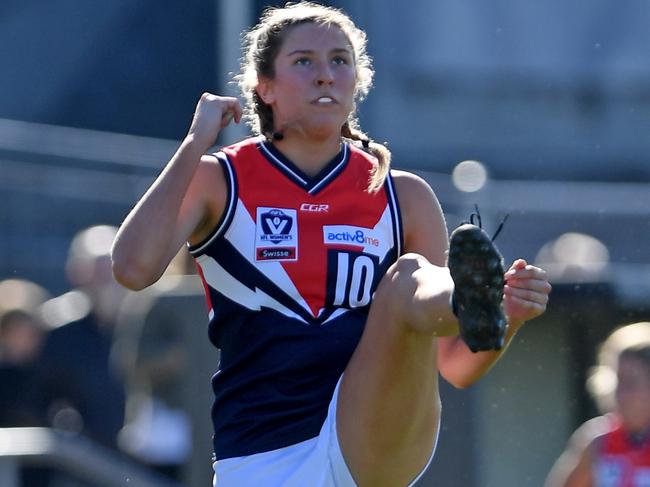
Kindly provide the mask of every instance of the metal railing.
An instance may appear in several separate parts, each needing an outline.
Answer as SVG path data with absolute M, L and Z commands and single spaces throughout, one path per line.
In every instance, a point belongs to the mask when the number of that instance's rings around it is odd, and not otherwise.
M 30 487 L 20 485 L 20 469 L 25 466 L 47 467 L 62 472 L 96 487 L 184 487 L 182 485 L 147 469 L 99 445 L 84 437 L 74 437 L 46 428 L 0 428 L 0 486 L 5 487 Z

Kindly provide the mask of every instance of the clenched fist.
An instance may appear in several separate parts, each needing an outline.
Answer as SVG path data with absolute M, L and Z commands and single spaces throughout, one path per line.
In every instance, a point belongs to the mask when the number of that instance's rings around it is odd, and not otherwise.
M 193 138 L 194 142 L 206 150 L 213 145 L 220 131 L 230 123 L 233 119 L 237 123 L 241 122 L 242 110 L 240 103 L 237 98 L 231 97 L 220 96 L 205 92 L 201 97 L 198 102 L 188 134 Z

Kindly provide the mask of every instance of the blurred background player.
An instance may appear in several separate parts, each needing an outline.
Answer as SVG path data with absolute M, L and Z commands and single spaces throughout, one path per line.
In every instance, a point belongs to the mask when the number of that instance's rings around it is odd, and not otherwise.
M 571 438 L 564 452 L 554 465 L 546 482 L 546 487 L 637 487 L 650 486 L 650 322 L 643 322 L 624 326 L 615 330 L 602 344 L 598 357 L 599 363 L 593 370 L 586 384 L 603 415 L 590 419 L 577 429 Z
M 41 350 L 45 334 L 45 328 L 38 314 L 38 308 L 48 297 L 48 293 L 41 287 L 33 282 L 21 279 L 8 279 L 0 282 L 0 427 L 40 426 L 44 420 L 43 413 L 35 400 L 38 390 L 35 383 L 36 360 Z
M 117 438 L 124 421 L 125 395 L 123 382 L 110 358 L 115 320 L 127 291 L 114 281 L 111 271 L 110 246 L 116 232 L 115 226 L 97 225 L 80 231 L 72 240 L 66 264 L 66 273 L 73 290 L 45 303 L 42 308 L 43 318 L 51 328 L 47 335 L 38 366 L 40 393 L 40 398 L 47 413 L 47 423 L 53 427 L 86 436 L 106 447 L 117 449 Z
M 159 282 L 142 293 L 132 293 L 124 300 L 116 329 L 114 355 L 125 381 L 127 395 L 125 424 L 119 435 L 119 448 L 144 464 L 179 481 L 183 478 L 183 466 L 188 462 L 193 443 L 190 419 L 187 406 L 190 397 L 197 398 L 190 389 L 191 377 L 189 351 L 191 347 L 190 333 L 199 333 L 203 339 L 202 321 L 188 319 L 192 314 L 170 297 L 186 290 L 188 286 L 195 289 L 195 295 L 202 301 L 202 290 L 197 280 L 189 276 L 197 270 L 187 250 L 183 248 L 172 261 Z

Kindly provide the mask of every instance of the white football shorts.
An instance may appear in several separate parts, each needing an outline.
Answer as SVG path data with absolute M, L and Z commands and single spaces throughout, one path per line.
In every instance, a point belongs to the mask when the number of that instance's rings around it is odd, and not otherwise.
M 341 379 L 339 379 L 328 408 L 328 413 L 318 436 L 314 438 L 292 445 L 274 450 L 246 456 L 223 459 L 213 463 L 214 474 L 213 487 L 305 487 L 357 487 L 341 451 L 336 430 L 336 407 Z M 414 484 L 422 475 L 431 462 L 437 442 L 437 438 L 431 456 L 424 469 L 410 485 Z

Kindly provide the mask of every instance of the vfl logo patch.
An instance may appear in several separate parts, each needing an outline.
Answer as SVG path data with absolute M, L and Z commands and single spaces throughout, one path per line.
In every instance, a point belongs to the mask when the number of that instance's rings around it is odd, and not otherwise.
M 293 211 L 294 217 L 292 218 L 279 209 L 271 209 L 260 214 L 260 210 L 265 210 L 261 208 L 258 208 L 258 221 L 261 221 L 262 235 L 259 237 L 264 241 L 270 241 L 276 244 L 283 241 L 291 240 L 292 236 L 290 232 L 292 228 L 295 217 L 295 210 Z
M 297 213 L 295 209 L 286 209 L 263 207 L 258 207 L 256 217 L 256 242 L 255 247 L 256 257 L 256 261 L 293 261 L 297 260 L 298 237 L 297 224 Z

